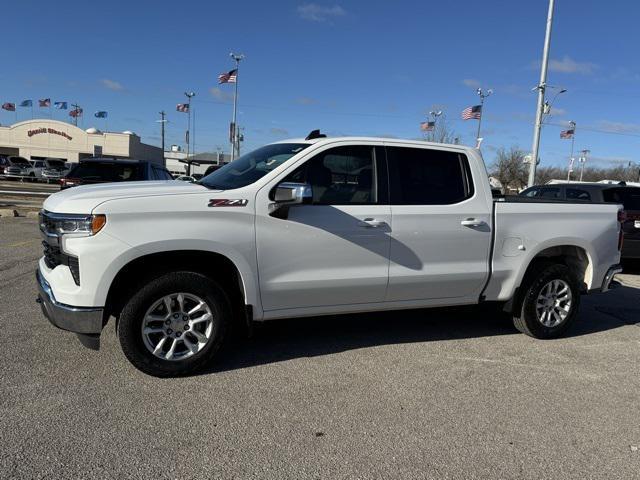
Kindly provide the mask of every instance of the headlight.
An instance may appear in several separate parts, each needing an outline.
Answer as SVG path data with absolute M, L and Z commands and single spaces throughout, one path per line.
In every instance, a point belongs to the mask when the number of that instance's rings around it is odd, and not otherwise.
M 103 228 L 106 223 L 106 216 L 102 214 L 96 215 L 56 214 L 47 212 L 41 215 L 41 227 L 47 234 L 58 235 L 89 236 L 97 234 Z

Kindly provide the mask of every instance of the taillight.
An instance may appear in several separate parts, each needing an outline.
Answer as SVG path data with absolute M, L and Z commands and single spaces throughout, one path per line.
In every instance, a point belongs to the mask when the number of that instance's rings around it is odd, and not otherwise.
M 627 219 L 627 215 L 625 211 L 623 210 L 618 210 L 618 216 L 617 214 L 618 222 L 620 223 L 624 223 Z

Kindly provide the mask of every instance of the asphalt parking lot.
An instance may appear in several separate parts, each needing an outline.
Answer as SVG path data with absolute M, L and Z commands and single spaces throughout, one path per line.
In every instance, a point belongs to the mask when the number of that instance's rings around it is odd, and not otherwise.
M 487 311 L 472 309 L 432 310 L 279 321 L 260 327 L 252 339 L 233 342 L 216 365 L 197 377 L 164 380 L 145 376 L 130 366 L 119 349 L 112 324 L 106 327 L 100 352 L 83 349 L 73 335 L 54 329 L 42 316 L 35 300 L 34 272 L 40 251 L 36 222 L 30 218 L 0 219 L 0 386 L 0 478 L 438 478 L 625 478 L 640 478 L 640 295 L 638 275 L 623 276 L 627 285 L 606 294 L 584 297 L 580 320 L 565 339 L 539 342 L 520 334 Z

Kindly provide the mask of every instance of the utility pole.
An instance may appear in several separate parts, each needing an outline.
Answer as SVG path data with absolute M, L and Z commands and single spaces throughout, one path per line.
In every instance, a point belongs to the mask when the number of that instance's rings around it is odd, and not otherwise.
M 585 165 L 587 158 L 588 152 L 589 154 L 591 150 L 585 149 L 580 152 L 580 155 L 581 153 L 579 160 L 581 164 L 580 179 L 581 183 L 582 182 Z
M 194 95 L 195 97 L 195 92 L 183 92 L 188 99 L 188 106 L 187 110 L 188 116 L 188 126 L 185 137 L 187 150 L 186 158 L 187 162 L 187 175 L 190 175 L 190 165 L 189 161 L 190 147 L 190 140 L 191 118 L 191 100 Z
M 239 140 L 237 122 L 237 102 L 238 94 L 239 72 L 239 63 L 244 58 L 244 54 L 236 54 L 231 51 L 230 56 L 235 62 L 236 77 L 234 91 L 233 116 L 231 129 L 230 130 L 230 137 L 232 150 L 231 157 L 231 162 L 237 158 L 239 151 Z
M 78 124 L 78 118 L 80 110 L 80 106 L 76 103 L 72 103 L 71 106 L 73 108 L 72 112 L 75 112 L 75 115 L 73 117 L 74 121 L 74 125 L 77 126 Z
M 163 165 L 166 166 L 165 153 L 165 123 L 168 121 L 165 118 L 166 114 L 164 110 L 160 112 L 159 113 L 161 117 L 161 120 L 157 121 L 161 124 L 161 144 L 163 160 Z
M 538 93 L 538 97 L 536 117 L 533 140 L 531 161 L 529 167 L 528 186 L 534 186 L 539 153 L 539 147 L 543 114 L 544 110 L 547 73 L 554 9 L 554 0 L 549 0 L 549 6 L 547 19 L 546 30 L 541 69 L 540 81 L 537 87 Z

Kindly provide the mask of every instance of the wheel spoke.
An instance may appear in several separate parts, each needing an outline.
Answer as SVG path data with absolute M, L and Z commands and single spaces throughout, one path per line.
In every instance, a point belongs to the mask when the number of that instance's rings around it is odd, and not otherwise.
M 173 357 L 178 340 L 174 338 L 172 342 L 171 346 L 167 352 L 165 357 L 168 361 L 169 360 Z
M 165 330 L 161 327 L 145 327 L 143 331 L 143 333 L 147 335 L 156 333 L 160 333 L 164 331 Z
M 199 343 L 206 343 L 207 339 L 207 337 L 201 333 L 196 330 L 190 330 L 190 333 L 194 335 L 197 339 Z
M 176 300 L 178 304 L 179 310 L 180 312 L 184 312 L 184 297 L 182 293 L 179 293 L 176 298 Z
M 190 323 L 191 324 L 195 324 L 200 323 L 204 321 L 209 321 L 212 317 L 210 313 L 206 313 L 201 316 L 191 320 Z
M 147 315 L 146 319 L 147 323 L 152 322 L 161 322 L 165 320 L 166 320 L 169 315 L 163 315 L 149 314 L 151 315 Z
M 165 335 L 158 343 L 153 351 L 154 356 L 155 355 L 159 355 L 161 353 L 162 349 L 162 348 L 168 337 L 168 336 Z
M 188 315 L 192 315 L 197 312 L 204 308 L 205 306 L 204 302 L 201 302 L 193 308 L 187 312 Z
M 168 316 L 172 313 L 171 302 L 171 297 L 169 296 L 165 296 L 163 299 L 164 304 L 167 311 L 167 316 Z
M 188 336 L 184 336 L 183 339 L 183 341 L 189 350 L 194 354 L 198 352 L 198 345 L 195 344 L 190 341 L 187 337 Z

